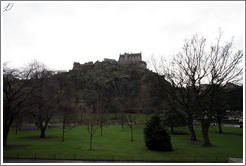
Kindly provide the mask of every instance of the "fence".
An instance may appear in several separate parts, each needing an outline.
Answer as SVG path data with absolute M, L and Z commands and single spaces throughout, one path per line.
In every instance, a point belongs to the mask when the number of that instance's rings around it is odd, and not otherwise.
M 4 158 L 9 159 L 30 159 L 61 160 L 80 160 L 101 161 L 127 161 L 152 162 L 196 162 L 200 162 L 204 163 L 205 162 L 210 163 L 208 162 L 215 163 L 227 163 L 229 158 L 243 158 L 243 156 L 241 155 L 225 156 L 169 156 L 171 155 L 163 156 L 157 156 L 137 155 L 87 155 L 67 154 L 54 154 L 28 153 L 10 153 L 8 154 L 3 154 Z

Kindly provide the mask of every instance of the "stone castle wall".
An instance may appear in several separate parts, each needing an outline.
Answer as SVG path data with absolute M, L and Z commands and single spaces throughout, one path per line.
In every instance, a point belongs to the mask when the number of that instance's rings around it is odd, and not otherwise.
M 117 62 L 122 63 L 129 64 L 138 62 L 142 61 L 142 58 L 141 53 L 134 54 L 124 53 L 125 54 L 120 54 L 119 61 Z
M 146 62 L 142 61 L 142 59 L 141 52 L 139 53 L 130 54 L 128 53 L 120 54 L 119 58 L 118 63 L 123 64 L 127 64 L 136 66 L 142 68 L 146 68 L 147 66 Z M 89 66 L 93 65 L 93 62 L 89 62 L 84 64 L 81 64 L 77 62 L 74 62 L 73 66 L 73 70 L 78 70 L 83 66 Z M 117 64 L 117 61 L 113 59 L 110 59 L 106 58 L 105 57 L 104 62 L 107 62 L 113 64 Z

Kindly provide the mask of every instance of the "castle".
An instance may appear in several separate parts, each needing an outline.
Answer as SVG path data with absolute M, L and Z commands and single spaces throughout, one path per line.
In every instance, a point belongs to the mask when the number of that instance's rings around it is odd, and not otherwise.
M 142 57 L 141 52 L 139 53 L 134 53 L 136 54 L 130 53 L 132 54 L 127 53 L 121 54 L 120 55 L 118 62 L 118 63 L 123 64 L 134 64 L 136 66 L 146 68 L 147 65 L 146 62 L 142 61 Z
M 141 52 L 139 53 L 133 53 L 129 54 L 129 53 L 120 54 L 118 62 L 116 60 L 112 59 L 104 58 L 104 61 L 102 62 L 107 62 L 113 64 L 123 64 L 130 65 L 146 69 L 147 65 L 148 64 L 144 61 L 142 61 L 142 57 Z M 73 66 L 73 70 L 78 70 L 81 66 L 81 64 L 77 62 L 74 62 Z M 88 66 L 93 65 L 93 62 L 88 62 L 83 65 Z

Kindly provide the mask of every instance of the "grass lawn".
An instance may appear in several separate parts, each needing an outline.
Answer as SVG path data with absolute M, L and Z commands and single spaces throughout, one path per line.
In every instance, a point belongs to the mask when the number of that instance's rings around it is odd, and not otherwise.
M 66 131 L 65 136 L 65 142 L 61 142 L 61 133 L 62 129 L 58 127 L 47 129 L 46 134 L 47 138 L 41 139 L 39 137 L 40 131 L 35 130 L 31 131 L 19 131 L 16 136 L 14 128 L 10 131 L 8 139 L 8 147 L 4 149 L 3 153 L 4 157 L 24 158 L 67 159 L 103 160 L 154 160 L 164 162 L 227 162 L 229 157 L 235 157 L 239 156 L 242 157 L 243 153 L 243 129 L 239 128 L 223 128 L 224 134 L 218 134 L 217 131 L 218 131 L 217 127 L 210 127 L 210 139 L 214 147 L 202 147 L 201 144 L 202 139 L 201 134 L 201 130 L 199 126 L 195 126 L 196 133 L 199 141 L 194 143 L 190 142 L 189 137 L 188 129 L 185 127 L 176 128 L 176 131 L 187 134 L 181 134 L 171 135 L 171 140 L 174 150 L 171 152 L 161 152 L 148 150 L 145 146 L 143 132 L 144 125 L 135 125 L 134 132 L 134 141 L 130 142 L 130 130 L 126 125 L 123 131 L 120 125 L 111 125 L 104 127 L 102 137 L 100 134 L 100 130 L 98 129 L 93 138 L 93 150 L 89 151 L 89 135 L 85 127 L 79 126 Z

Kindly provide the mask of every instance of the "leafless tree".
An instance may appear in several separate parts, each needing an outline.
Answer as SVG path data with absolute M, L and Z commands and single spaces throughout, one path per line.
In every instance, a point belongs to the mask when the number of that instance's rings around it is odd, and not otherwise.
M 126 103 L 126 108 L 128 108 L 127 113 L 124 114 L 124 118 L 127 126 L 130 128 L 131 136 L 131 141 L 134 141 L 134 137 L 133 133 L 134 127 L 136 124 L 136 120 L 139 113 L 139 109 L 138 111 L 135 106 L 137 105 L 137 99 L 136 101 L 133 97 L 129 97 L 126 102 L 125 105 Z
M 222 46 L 221 41 L 222 33 L 219 33 L 219 36 L 215 45 L 211 46 L 207 53 L 205 50 L 206 42 L 205 38 L 199 38 L 197 34 L 190 40 L 186 41 L 183 48 L 181 52 L 177 54 L 172 62 L 172 71 L 166 69 L 166 78 L 170 80 L 173 84 L 186 89 L 187 96 L 185 100 L 189 109 L 195 114 L 197 119 L 200 121 L 202 129 L 202 134 L 204 142 L 204 146 L 210 146 L 212 145 L 210 141 L 208 133 L 210 125 L 215 114 L 216 110 L 216 102 L 219 96 L 220 91 L 230 83 L 236 83 L 241 80 L 242 68 L 238 67 L 241 61 L 243 56 L 242 51 L 235 52 L 232 48 L 233 42 L 231 41 L 223 45 Z
M 21 111 L 27 106 L 26 100 L 32 91 L 33 90 L 29 88 L 29 76 L 32 71 L 32 69 L 23 70 L 21 71 L 16 69 L 12 69 L 7 67 L 5 63 L 3 69 L 3 145 L 6 146 L 7 144 L 7 139 L 10 127 L 15 119 L 19 116 L 21 115 Z
M 132 113 L 126 113 L 125 116 L 125 120 L 127 125 L 130 129 L 131 135 L 131 141 L 134 141 L 134 137 L 133 132 L 134 126 L 136 123 L 136 114 Z
M 81 100 L 78 106 L 80 107 L 81 121 L 84 126 L 85 124 L 86 129 L 90 136 L 90 144 L 89 149 L 92 150 L 93 137 L 99 127 L 99 115 L 97 111 L 97 105 L 95 104 L 97 101 L 97 92 L 94 90 L 85 89 L 82 93 L 81 96 Z
M 54 79 L 52 79 L 53 73 L 53 71 L 48 70 L 45 66 L 45 65 L 39 62 L 36 61 L 29 65 L 33 70 L 30 76 L 31 78 L 33 91 L 31 96 L 30 97 L 29 102 L 30 100 L 30 106 L 29 113 L 34 119 L 38 128 L 40 128 L 41 134 L 40 133 L 40 138 L 44 138 L 45 136 L 46 129 L 48 125 L 49 122 L 55 113 L 56 109 L 56 105 L 57 87 L 55 83 Z
M 83 107 L 82 118 L 83 120 L 82 121 L 83 123 L 86 127 L 88 134 L 89 132 L 90 138 L 90 143 L 89 150 L 92 150 L 93 137 L 99 126 L 98 115 L 94 109 L 93 106 L 88 106 L 84 105 Z
M 101 137 L 103 134 L 103 126 L 105 126 L 107 121 L 108 121 L 108 112 L 105 107 L 104 103 L 101 103 L 104 101 L 100 100 L 99 100 L 97 104 L 97 108 L 98 120 L 100 129 Z
M 69 79 L 68 75 L 64 72 L 59 72 L 54 76 L 55 82 L 57 86 L 57 98 L 56 96 L 57 107 L 56 107 L 58 115 L 60 118 L 62 122 L 62 142 L 64 142 L 65 138 L 65 132 L 66 126 L 68 126 L 69 125 L 71 129 L 74 127 L 75 127 L 75 122 L 74 125 L 71 125 L 72 119 L 74 123 L 76 118 L 77 113 L 76 104 L 74 85 L 72 83 Z
M 153 56 L 152 55 L 150 62 L 150 66 L 152 66 L 153 67 L 155 72 L 164 77 L 165 81 L 166 79 L 170 84 L 163 85 L 159 85 L 161 93 L 165 96 L 166 105 L 167 105 L 165 109 L 169 110 L 169 114 L 173 114 L 170 111 L 179 109 L 186 113 L 187 117 L 187 125 L 190 132 L 191 137 L 190 138 L 191 141 L 195 141 L 197 140 L 195 132 L 193 125 L 193 123 L 195 119 L 195 114 L 193 108 L 192 110 L 191 97 L 191 88 L 188 87 L 189 82 L 187 82 L 187 77 L 181 72 L 179 72 L 179 69 L 175 61 L 176 59 L 172 61 L 168 61 L 162 57 L 159 60 Z M 176 108 L 179 106 L 181 108 Z M 161 82 L 159 81 L 157 80 L 157 82 Z
M 96 104 L 95 102 L 96 107 L 96 111 L 98 116 L 98 120 L 101 134 L 102 137 L 103 131 L 103 126 L 105 126 L 107 121 L 108 121 L 108 111 L 106 107 L 108 103 L 107 92 L 105 88 L 105 85 L 102 80 L 101 82 L 97 81 L 96 84 Z

